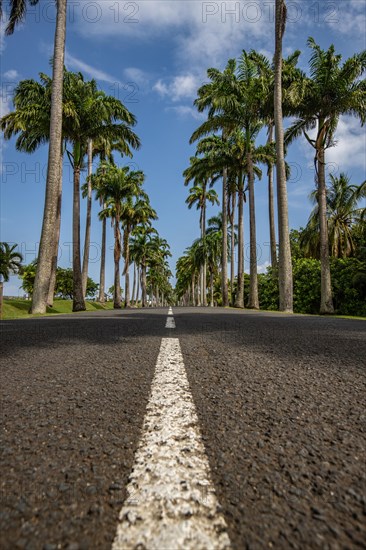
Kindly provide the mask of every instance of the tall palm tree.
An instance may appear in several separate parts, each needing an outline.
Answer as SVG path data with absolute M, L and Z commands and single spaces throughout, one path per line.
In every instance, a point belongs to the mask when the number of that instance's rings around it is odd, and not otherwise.
M 274 137 L 274 128 L 275 124 L 274 115 L 275 62 L 271 63 L 267 57 L 253 50 L 249 54 L 256 64 L 258 70 L 258 74 L 263 90 L 263 101 L 261 106 L 262 116 L 266 123 L 267 127 L 267 144 L 273 143 Z M 303 72 L 297 68 L 298 59 L 301 53 L 299 50 L 295 50 L 292 54 L 282 60 L 282 66 L 281 70 L 282 76 L 282 90 L 281 88 L 282 98 L 281 107 L 285 115 L 291 113 L 291 108 L 293 105 L 293 95 L 292 93 L 294 86 L 298 87 L 298 83 L 302 81 L 304 77 Z M 270 231 L 270 246 L 272 273 L 277 275 L 277 254 L 274 211 L 273 170 L 275 161 L 267 163 L 268 189 L 269 227 Z M 284 16 L 285 3 L 283 4 L 282 15 Z M 280 187 L 281 192 L 287 191 L 282 187 Z M 280 39 L 280 35 L 276 38 Z
M 99 138 L 93 140 L 92 154 L 93 158 L 98 157 L 101 164 L 108 161 L 110 165 L 114 163 L 113 151 L 119 151 L 123 157 L 125 149 L 125 144 L 123 139 L 111 140 L 104 136 L 99 136 Z M 102 224 L 101 251 L 100 274 L 99 292 L 98 301 L 104 304 L 105 300 L 105 277 L 106 243 L 106 225 L 107 217 L 103 216 L 101 220 Z M 96 192 L 96 199 L 99 200 L 99 204 L 105 208 L 103 190 L 103 184 L 101 184 L 100 178 L 103 173 L 103 167 L 99 174 L 99 179 L 94 180 L 92 174 L 88 179 L 87 184 L 83 186 L 83 196 L 87 196 L 89 193 L 89 186 Z M 86 266 L 85 252 L 87 227 L 86 226 L 85 237 L 83 268 L 83 277 Z
M 245 188 L 245 179 L 249 177 L 248 160 L 248 145 L 247 134 L 240 129 L 233 131 L 225 144 L 218 136 L 211 136 L 202 140 L 198 147 L 198 151 L 210 152 L 212 165 L 213 163 L 218 171 L 223 166 L 227 167 L 229 176 L 228 181 L 235 180 L 234 192 L 237 191 L 238 197 L 238 263 L 237 290 L 235 302 L 236 307 L 244 307 L 244 216 Z M 274 156 L 273 146 L 269 145 L 265 147 L 256 148 L 251 150 L 252 166 L 253 177 L 261 178 L 261 171 L 255 164 L 259 162 L 273 162 Z M 235 239 L 235 234 L 232 228 L 231 235 L 232 240 L 231 247 L 231 255 L 233 254 Z
M 123 204 L 126 199 L 131 193 L 131 187 L 135 185 L 132 181 L 134 177 L 128 166 L 121 168 L 111 165 L 105 163 L 100 166 L 94 179 L 100 178 L 100 185 L 103 186 L 103 195 L 105 198 L 105 207 L 99 214 L 100 218 L 106 216 L 111 218 L 114 229 L 114 236 L 115 240 L 114 249 L 114 309 L 121 309 L 120 260 L 122 252 L 121 233 L 120 225 L 122 220 Z
M 16 251 L 17 245 L 10 245 L 5 242 L 0 242 L 0 319 L 2 315 L 3 301 L 3 283 L 8 281 L 11 274 L 15 274 L 19 272 L 23 258 L 21 254 Z
M 338 258 L 342 258 L 353 256 L 355 252 L 355 245 L 353 237 L 353 229 L 357 224 L 361 224 L 366 216 L 366 208 L 360 206 L 360 200 L 366 197 L 366 181 L 358 186 L 350 184 L 350 179 L 345 173 L 341 173 L 338 177 L 330 174 L 330 184 L 327 190 L 327 209 L 326 213 L 329 239 L 329 252 L 331 257 Z M 316 189 L 310 195 L 311 200 L 315 205 L 307 225 L 301 234 L 300 241 L 302 247 L 307 256 L 318 258 L 320 257 L 319 208 Z
M 316 43 L 314 39 L 310 37 L 307 42 L 312 51 L 310 62 L 310 76 L 306 81 L 294 111 L 296 119 L 286 132 L 285 141 L 289 143 L 300 135 L 304 135 L 309 144 L 313 147 L 315 152 L 314 161 L 315 166 L 320 228 L 321 289 L 321 295 L 320 314 L 330 314 L 334 313 L 329 257 L 329 239 L 326 212 L 327 208 L 325 170 L 326 163 L 325 153 L 328 148 L 335 145 L 334 139 L 340 115 L 352 115 L 358 117 L 363 125 L 366 120 L 366 80 L 361 78 L 366 69 L 366 51 L 354 55 L 341 65 L 342 55 L 336 54 L 333 44 L 327 50 L 323 50 Z M 310 137 L 309 130 L 315 130 L 315 137 Z
M 88 140 L 88 149 L 87 153 L 88 163 L 88 176 L 86 182 L 82 187 L 83 193 L 83 198 L 87 198 L 87 210 L 85 228 L 84 248 L 82 270 L 83 290 L 85 288 L 88 272 L 89 255 L 90 247 L 91 217 L 93 184 L 92 179 L 92 163 L 95 158 L 99 158 L 100 162 L 108 160 L 109 163 L 114 164 L 114 159 L 113 152 L 118 151 L 123 156 L 126 150 L 126 145 L 123 138 L 116 138 L 116 136 L 106 136 L 100 135 L 93 140 Z M 98 301 L 105 302 L 105 263 L 106 241 L 106 218 L 102 218 L 102 233 L 101 256 L 100 279 Z M 103 198 L 100 194 L 98 198 L 102 206 Z
M 50 115 L 49 120 L 49 143 L 45 201 L 43 219 L 37 265 L 37 269 L 32 302 L 32 313 L 45 313 L 46 309 L 49 290 L 49 283 L 55 252 L 55 242 L 57 238 L 57 215 L 60 203 L 62 159 L 61 147 L 62 143 L 62 111 L 64 58 L 66 34 L 67 0 L 56 0 L 57 11 L 53 58 L 53 66 Z M 8 35 L 13 33 L 15 28 L 25 17 L 27 6 L 26 0 L 10 0 L 11 10 L 6 32 Z M 31 5 L 37 4 L 39 0 L 28 0 Z M 3 2 L 0 0 L 0 19 L 2 16 L 2 10 Z
M 157 235 L 157 231 L 147 223 L 142 223 L 134 228 L 134 240 L 133 245 L 135 260 L 140 265 L 141 273 L 140 271 L 141 293 L 142 293 L 141 302 L 142 307 L 147 307 L 147 280 L 146 282 L 148 262 L 158 249 L 156 241 L 154 241 L 154 236 Z
M 284 0 L 276 0 L 275 9 L 275 41 L 274 70 L 274 116 L 276 148 L 277 201 L 278 205 L 279 245 L 279 263 L 278 267 L 279 283 L 279 306 L 281 311 L 293 312 L 292 268 L 290 241 L 289 237 L 288 214 L 287 188 L 286 183 L 286 173 L 284 147 L 284 138 L 282 104 L 282 40 L 285 29 L 286 17 L 286 5 Z
M 189 190 L 189 195 L 186 200 L 189 210 L 196 204 L 196 208 L 200 210 L 200 227 L 201 239 L 204 241 L 206 233 L 206 214 L 207 202 L 210 202 L 212 205 L 219 204 L 218 196 L 215 190 L 207 188 L 208 184 L 208 179 L 202 179 L 198 182 L 195 177 L 190 175 L 188 167 L 184 174 L 186 176 L 185 181 L 187 185 L 192 178 L 194 181 L 194 185 Z M 206 307 L 207 303 L 206 290 L 206 260 L 203 261 L 200 277 L 201 297 L 201 304 Z M 213 183 L 211 179 L 211 186 Z
M 140 186 L 144 180 L 144 174 L 140 171 L 130 172 L 131 191 L 124 202 L 121 215 L 124 232 L 123 241 L 123 255 L 125 262 L 123 274 L 125 277 L 125 307 L 130 307 L 129 267 L 130 265 L 130 253 L 129 242 L 131 233 L 138 224 L 145 224 L 150 225 L 152 220 L 156 220 L 157 216 L 156 212 L 151 206 L 147 194 L 141 191 Z
M 120 101 L 97 90 L 95 81 L 85 82 L 82 74 L 64 71 L 64 82 L 63 107 L 64 111 L 62 132 L 67 146 L 67 153 L 74 172 L 73 215 L 73 269 L 74 285 L 73 311 L 85 309 L 81 270 L 80 235 L 80 174 L 87 148 L 88 140 L 103 140 L 118 143 L 118 149 L 131 157 L 130 147 L 139 148 L 139 141 L 130 126 L 135 124 L 135 118 Z M 14 98 L 15 110 L 1 119 L 1 125 L 7 139 L 15 134 L 19 134 L 16 144 L 18 149 L 30 152 L 49 139 L 47 120 L 51 107 L 50 102 L 51 98 L 52 80 L 47 75 L 41 74 L 41 84 L 31 80 L 21 82 L 16 89 Z
M 237 105 L 236 80 L 235 72 L 236 68 L 236 63 L 234 59 L 230 59 L 223 73 L 214 68 L 208 69 L 207 74 L 211 82 L 203 85 L 198 91 L 198 97 L 194 103 L 200 113 L 208 109 L 208 120 L 199 127 L 193 134 L 190 140 L 191 143 L 206 134 L 216 130 L 222 130 L 222 139 L 225 141 L 232 130 L 236 127 L 233 105 Z M 222 208 L 223 232 L 222 255 L 222 302 L 224 307 L 229 306 L 228 289 L 228 281 L 227 258 L 228 254 L 227 229 L 228 222 L 227 215 L 228 207 L 227 184 L 227 169 L 225 166 L 222 171 L 222 198 L 221 202 Z
M 80 242 L 80 174 L 86 152 L 88 141 L 104 137 L 111 140 L 119 138 L 125 140 L 125 153 L 132 157 L 129 147 L 139 148 L 140 144 L 139 140 L 130 127 L 137 123 L 135 118 L 120 101 L 98 90 L 95 81 L 85 82 L 81 73 L 76 74 L 67 73 L 69 84 L 67 88 L 71 93 L 67 95 L 70 102 L 70 116 L 65 116 L 66 137 L 72 146 L 72 150 L 67 150 L 68 156 L 74 172 L 73 201 L 73 276 L 74 280 L 73 299 L 73 311 L 85 309 L 82 281 Z
M 85 230 L 84 249 L 82 267 L 82 283 L 83 295 L 86 296 L 86 290 L 88 274 L 89 257 L 90 247 L 91 220 L 92 206 L 92 190 L 91 177 L 92 173 L 93 153 L 93 140 L 88 138 L 87 153 L 87 187 L 86 192 L 87 204 L 86 219 Z

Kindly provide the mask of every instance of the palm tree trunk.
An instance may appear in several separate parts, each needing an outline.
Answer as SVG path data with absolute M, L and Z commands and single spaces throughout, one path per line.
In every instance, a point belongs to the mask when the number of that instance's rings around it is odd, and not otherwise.
M 58 0 L 53 62 L 51 111 L 50 118 L 50 138 L 48 154 L 48 162 L 45 201 L 42 227 L 36 273 L 31 309 L 31 313 L 45 313 L 50 283 L 50 277 L 55 247 L 55 232 L 59 192 L 58 180 L 60 174 L 62 135 L 62 112 L 63 80 L 67 9 L 67 0 Z
M 90 178 L 92 174 L 92 159 L 93 145 L 92 140 L 88 140 L 88 187 L 87 202 L 86 225 L 85 229 L 84 252 L 83 256 L 82 277 L 83 293 L 86 294 L 88 271 L 90 244 L 91 222 L 92 198 L 92 189 L 91 182 Z
M 119 227 L 119 217 L 117 216 L 115 220 L 114 232 L 115 236 L 114 255 L 114 309 L 121 309 L 121 294 L 120 271 L 121 244 L 120 230 Z
M 236 194 L 237 193 L 233 192 L 231 198 L 232 201 L 231 208 L 230 224 L 231 228 L 231 264 L 230 285 L 231 301 L 231 305 L 234 305 L 233 289 L 235 277 L 235 210 Z
M 146 266 L 145 261 L 142 262 L 141 271 L 141 277 L 142 297 L 142 307 L 146 307 L 147 303 L 147 298 L 146 279 Z
M 244 308 L 244 212 L 243 214 L 244 199 L 243 178 L 242 174 L 239 174 L 238 189 L 238 258 L 238 264 L 237 287 L 236 298 L 235 303 L 235 307 L 240 308 Z
M 192 302 L 192 306 L 195 307 L 196 304 L 195 299 L 195 277 L 193 273 L 191 283 Z
M 282 106 L 282 39 L 284 31 L 286 15 L 286 6 L 283 0 L 276 0 L 275 11 L 276 9 L 275 22 L 275 73 L 274 106 L 275 133 L 276 149 L 277 200 L 278 214 L 279 254 L 278 270 L 279 286 L 279 307 L 281 311 L 293 312 L 293 286 L 291 252 L 289 235 L 288 216 L 288 208 L 284 152 L 284 140 Z
M 211 269 L 210 278 L 210 307 L 213 307 L 214 305 L 214 285 L 213 276 L 213 272 Z
M 227 199 L 227 170 L 226 167 L 223 171 L 222 203 L 222 233 L 223 231 L 222 240 L 222 270 L 221 274 L 222 278 L 222 306 L 226 308 L 229 304 L 228 295 L 228 284 L 227 261 Z
M 125 304 L 124 302 L 125 308 L 129 308 L 131 306 L 130 297 L 130 287 L 129 270 L 127 270 L 125 274 Z
M 320 220 L 320 250 L 321 272 L 321 297 L 320 314 L 334 314 L 334 309 L 332 295 L 331 276 L 330 272 L 329 249 L 329 243 L 326 210 L 326 194 L 325 171 L 325 154 L 324 147 L 321 145 L 317 152 L 318 192 L 319 222 Z
M 102 223 L 102 233 L 101 254 L 100 277 L 99 293 L 99 297 L 98 299 L 100 303 L 105 303 L 105 270 L 106 248 L 106 218 L 103 218 Z
M 80 170 L 79 166 L 75 166 L 74 169 L 73 204 L 73 311 L 82 311 L 86 309 L 85 305 L 84 296 L 82 285 L 81 260 L 80 245 Z
M 141 266 L 137 265 L 137 282 L 136 299 L 136 305 L 138 305 L 139 299 L 140 290 L 140 286 L 141 272 L 140 267 Z
M 130 291 L 129 268 L 129 238 L 130 230 L 128 226 L 127 225 L 124 231 L 124 250 L 125 264 L 124 268 L 125 282 L 125 308 L 130 307 Z
M 207 291 L 206 287 L 207 267 L 207 262 L 206 255 L 205 253 L 204 262 L 202 268 L 202 297 L 201 301 L 203 306 L 206 307 L 207 305 Z M 206 204 L 203 205 L 202 214 L 202 227 L 201 231 L 202 235 L 202 238 L 205 243 L 206 231 Z
M 257 245 L 256 240 L 256 231 L 255 208 L 254 181 L 254 174 L 251 153 L 247 154 L 248 177 L 249 199 L 250 225 L 250 280 L 249 297 L 248 308 L 255 309 L 259 309 L 258 288 L 257 265 L 257 253 L 256 249 Z
M 0 319 L 2 319 L 3 303 L 3 283 L 2 276 L 0 276 Z
M 135 301 L 136 283 L 136 277 L 137 275 L 136 270 L 137 272 L 136 266 L 136 262 L 134 262 L 134 269 L 133 284 L 132 291 L 131 304 L 134 305 L 135 305 Z
M 274 206 L 273 177 L 273 168 L 272 164 L 268 166 L 268 196 L 269 218 L 270 240 L 270 249 L 271 261 L 272 273 L 276 272 L 277 266 L 277 259 L 276 238 L 275 229 Z M 267 144 L 271 144 L 273 141 L 273 124 L 271 123 L 268 128 L 268 135 Z
M 63 175 L 62 164 L 63 164 L 61 159 L 60 167 L 59 182 L 58 201 L 57 205 L 56 226 L 55 242 L 54 249 L 54 253 L 52 261 L 52 265 L 50 279 L 48 295 L 47 304 L 50 308 L 53 306 L 56 283 L 57 272 L 58 252 L 60 235 L 61 221 L 62 192 L 62 179 Z

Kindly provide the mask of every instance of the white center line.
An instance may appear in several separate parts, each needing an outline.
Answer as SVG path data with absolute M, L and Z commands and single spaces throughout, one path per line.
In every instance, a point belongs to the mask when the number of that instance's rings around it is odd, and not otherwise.
M 176 328 L 174 317 L 168 316 L 170 317 L 167 317 L 165 328 L 169 328 L 171 329 Z
M 173 311 L 171 305 L 168 310 L 168 315 L 173 315 Z
M 227 532 L 227 525 L 219 510 L 219 504 L 212 484 L 209 465 L 200 433 L 196 411 L 191 394 L 178 338 L 163 338 L 158 358 L 150 397 L 144 422 L 143 433 L 135 458 L 135 463 L 127 488 L 129 496 L 125 502 L 120 513 L 117 531 L 112 550 L 124 550 L 142 548 L 149 550 L 222 550 L 230 548 L 230 542 Z

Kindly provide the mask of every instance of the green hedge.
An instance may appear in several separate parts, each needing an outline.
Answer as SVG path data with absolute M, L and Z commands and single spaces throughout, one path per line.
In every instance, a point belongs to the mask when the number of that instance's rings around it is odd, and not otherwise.
M 331 259 L 331 271 L 334 305 L 336 314 L 345 315 L 366 316 L 366 262 L 353 258 L 345 259 Z M 293 260 L 294 294 L 294 311 L 300 313 L 307 313 L 314 314 L 319 313 L 320 299 L 320 261 L 315 259 L 299 258 Z M 279 301 L 277 281 L 272 275 L 270 267 L 267 273 L 259 275 L 259 297 L 261 309 L 277 310 Z M 246 292 L 248 289 L 248 284 L 246 284 Z

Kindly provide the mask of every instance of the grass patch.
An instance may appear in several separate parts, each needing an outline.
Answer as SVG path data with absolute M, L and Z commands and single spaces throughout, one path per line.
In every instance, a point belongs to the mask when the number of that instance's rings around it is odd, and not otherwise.
M 28 318 L 38 317 L 44 315 L 33 315 L 29 314 L 29 309 L 31 305 L 31 301 L 22 299 L 13 299 L 9 300 L 4 300 L 3 307 L 3 312 L 2 319 L 5 320 L 9 319 Z M 72 313 L 72 300 L 66 300 L 56 299 L 52 308 L 47 307 L 46 313 L 45 315 Z M 109 310 L 113 309 L 113 302 L 111 301 L 104 304 L 94 302 L 86 301 L 86 311 L 105 310 Z

